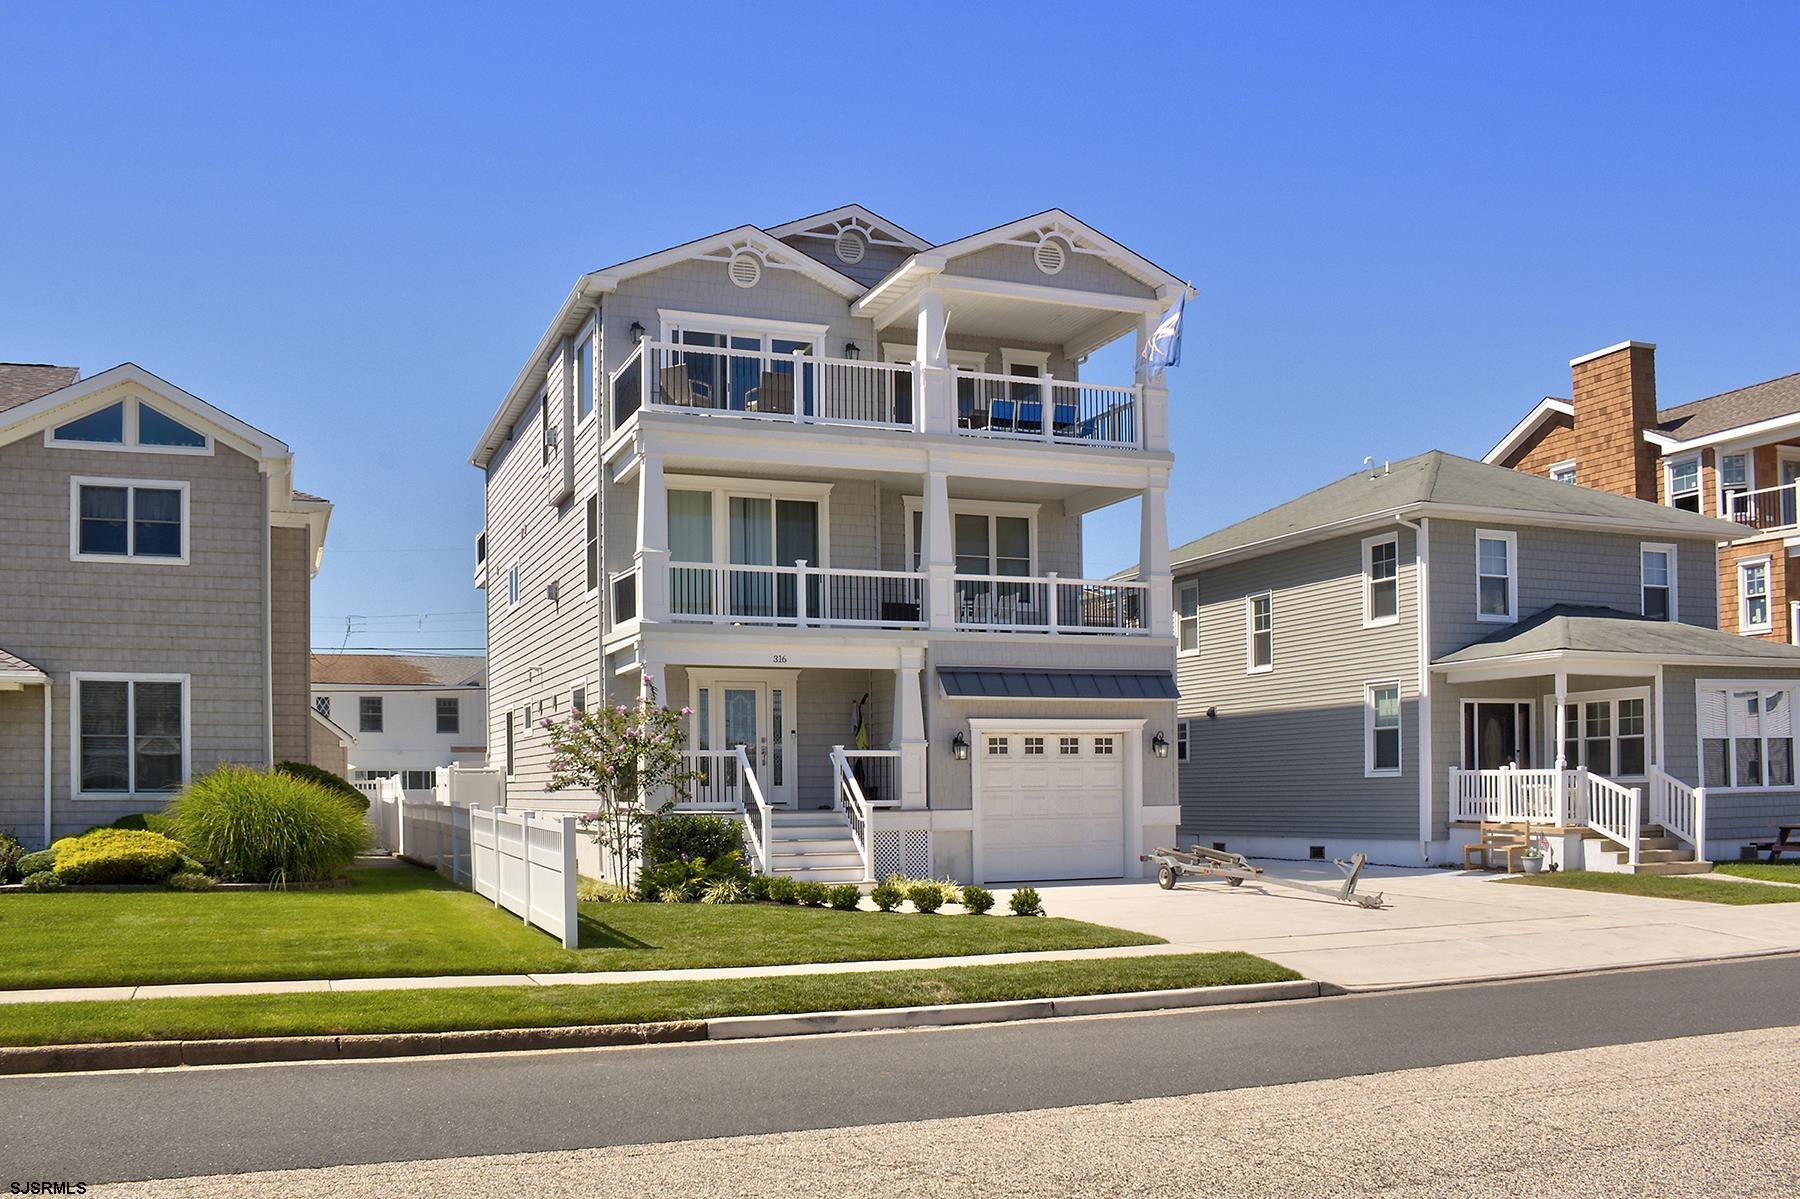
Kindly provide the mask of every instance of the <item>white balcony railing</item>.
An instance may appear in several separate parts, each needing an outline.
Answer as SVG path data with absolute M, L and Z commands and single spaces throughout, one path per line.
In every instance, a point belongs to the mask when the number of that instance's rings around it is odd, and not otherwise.
M 958 430 L 966 436 L 1129 448 L 1141 446 L 1139 391 L 1135 386 L 1114 386 L 1062 380 L 1031 378 L 956 369 L 954 375 Z M 1045 392 L 1051 396 L 1050 421 L 1045 422 Z
M 1148 633 L 1148 586 L 1143 583 L 1063 578 L 1052 574 L 1043 577 L 957 574 L 954 580 L 955 624 L 959 629 L 1013 632 L 1140 635 Z
M 918 629 L 927 625 L 925 577 L 922 573 L 857 570 L 817 567 L 801 562 L 791 566 L 728 565 L 678 562 L 670 564 L 670 617 L 677 621 L 737 624 Z
M 1730 493 L 1728 511 L 1730 519 L 1763 531 L 1800 527 L 1800 482 L 1784 485 Z

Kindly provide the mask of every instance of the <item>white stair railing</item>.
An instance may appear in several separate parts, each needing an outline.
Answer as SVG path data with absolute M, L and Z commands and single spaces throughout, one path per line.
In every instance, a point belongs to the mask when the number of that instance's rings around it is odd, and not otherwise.
M 772 810 L 761 791 L 760 784 L 748 759 L 744 745 L 735 749 L 735 756 L 754 812 L 750 810 L 750 805 L 741 805 L 740 809 L 751 840 L 759 872 L 766 875 L 771 871 L 771 852 Z
M 836 788 L 835 806 L 844 813 L 847 826 L 862 863 L 864 881 L 873 881 L 872 837 L 872 810 L 842 746 L 835 746 L 830 756 Z
M 682 811 L 731 813 L 743 818 L 756 865 L 761 873 L 769 873 L 771 856 L 770 844 L 771 808 L 765 799 L 744 747 L 740 746 L 730 749 L 684 751 L 683 756 L 692 775 L 688 797 L 678 802 L 675 808 Z
M 1692 787 L 1669 775 L 1658 766 L 1652 766 L 1650 776 L 1650 823 L 1660 825 L 1669 833 L 1693 846 L 1697 859 L 1705 858 L 1705 789 Z
M 1643 797 L 1641 789 L 1625 787 L 1601 776 L 1585 773 L 1580 791 L 1580 801 L 1586 826 L 1620 843 L 1628 850 L 1628 864 L 1634 869 L 1640 864 L 1640 830 Z

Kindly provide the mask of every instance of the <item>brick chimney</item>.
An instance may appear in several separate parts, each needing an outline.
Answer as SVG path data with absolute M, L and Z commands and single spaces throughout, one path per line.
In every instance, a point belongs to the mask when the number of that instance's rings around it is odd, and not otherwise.
M 1572 359 L 1573 433 L 1578 455 L 1579 481 L 1585 486 L 1654 502 L 1657 498 L 1657 451 L 1641 435 L 1657 423 L 1653 343 L 1628 341 Z

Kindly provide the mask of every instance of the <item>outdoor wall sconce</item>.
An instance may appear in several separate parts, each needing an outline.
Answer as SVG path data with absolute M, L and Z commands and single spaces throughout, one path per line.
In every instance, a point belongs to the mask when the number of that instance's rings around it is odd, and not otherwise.
M 853 342 L 847 342 L 845 346 L 845 354 L 847 359 L 851 360 L 855 360 L 859 359 L 861 351 L 859 346 Z
M 646 331 L 644 326 L 640 323 L 635 321 L 630 325 L 628 330 L 631 344 L 635 346 L 642 341 Z
M 1158 758 L 1167 758 L 1169 751 L 1169 743 L 1164 733 L 1160 731 L 1154 735 L 1151 745 L 1154 756 Z
M 969 756 L 969 744 L 963 733 L 958 732 L 953 739 L 951 746 L 952 757 L 958 761 L 966 761 Z
M 1210 720 L 1217 719 L 1217 707 L 1209 707 L 1206 711 L 1205 715 Z

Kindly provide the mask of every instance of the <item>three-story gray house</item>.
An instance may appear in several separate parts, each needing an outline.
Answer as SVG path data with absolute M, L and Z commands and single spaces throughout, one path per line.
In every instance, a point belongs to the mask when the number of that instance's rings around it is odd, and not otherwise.
M 1305 858 L 1367 852 L 1372 860 L 1404 864 L 1455 862 L 1482 822 L 1534 826 L 1552 862 L 1566 868 L 1688 872 L 1800 815 L 1792 711 L 1800 681 L 1800 649 L 1718 632 L 1718 544 L 1742 533 L 1735 524 L 1434 452 L 1358 473 L 1172 551 L 1181 718 L 1181 822 L 1184 838 L 1258 855 Z
M 1159 380 L 1083 378 L 1083 358 L 1122 336 L 1142 343 L 1186 285 L 1176 276 L 1057 209 L 936 245 L 855 204 L 765 228 L 747 225 L 581 275 L 508 391 L 471 457 L 485 475 L 486 513 L 477 577 L 488 593 L 490 762 L 505 771 L 512 806 L 548 806 L 549 742 L 541 723 L 594 703 L 634 702 L 652 685 L 664 702 L 689 708 L 690 758 L 705 780 L 691 803 L 741 814 L 760 868 L 824 879 L 931 873 L 978 880 L 1137 875 L 1137 853 L 1174 833 L 1172 634 L 1164 499 L 1171 464 L 1166 393 Z M 1126 500 L 1141 500 L 1142 583 L 1082 578 L 1082 515 Z
M 293 457 L 286 444 L 131 363 L 82 379 L 74 367 L 0 363 L 0 827 L 32 845 L 166 805 L 184 781 L 223 762 L 256 765 L 308 760 L 314 726 L 308 694 L 310 584 L 319 564 L 332 505 L 292 487 Z

